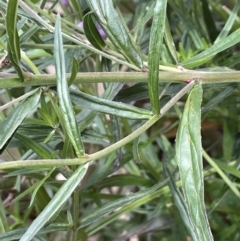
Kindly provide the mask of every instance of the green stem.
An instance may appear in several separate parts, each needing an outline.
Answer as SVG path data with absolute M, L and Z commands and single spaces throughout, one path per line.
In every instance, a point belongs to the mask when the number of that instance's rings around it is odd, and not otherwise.
M 73 197 L 73 214 L 72 212 L 73 219 L 73 223 L 72 234 L 71 241 L 75 241 L 79 240 L 77 238 L 77 230 L 78 226 L 79 214 L 80 206 L 79 201 L 80 193 L 79 188 L 78 186 L 74 192 Z
M 38 75 L 42 74 L 41 73 L 35 65 L 22 50 L 21 53 L 21 58 L 26 62 L 33 72 L 34 74 Z
M 178 72 L 172 72 L 160 71 L 159 74 L 159 81 L 165 83 L 186 83 L 190 80 L 197 79 L 203 84 L 210 84 L 225 83 L 240 82 L 240 71 L 222 72 L 213 72 L 191 71 L 176 73 Z M 75 79 L 75 83 L 97 83 L 120 82 L 128 83 L 133 82 L 137 83 L 142 82 L 147 82 L 148 76 L 146 72 L 95 72 L 89 72 L 85 73 L 78 73 Z M 5 73 L 0 72 L 0 88 L 12 88 L 32 86 L 56 86 L 56 75 L 54 74 L 30 75 L 27 77 L 25 82 L 21 83 L 19 78 L 17 74 L 13 74 Z M 66 74 L 68 80 L 71 74 Z
M 240 193 L 238 189 L 237 188 L 228 177 L 220 168 L 214 161 L 207 153 L 203 148 L 202 151 L 203 156 L 206 160 L 216 171 L 221 177 L 233 192 L 239 199 L 240 197 Z
M 132 133 L 126 137 L 117 142 L 110 146 L 102 150 L 90 155 L 86 155 L 77 159 L 53 159 L 35 160 L 13 161 L 6 162 L 0 163 L 0 169 L 18 168 L 23 167 L 50 167 L 55 166 L 76 165 L 80 165 L 94 160 L 99 159 L 111 153 L 121 147 L 132 141 L 144 132 L 160 119 L 174 104 L 194 86 L 194 80 L 188 84 L 171 99 L 160 111 L 160 115 L 155 115 L 151 117 L 148 121 Z
M 27 98 L 35 93 L 40 89 L 38 88 L 35 89 L 17 98 L 12 100 L 12 101 L 9 102 L 4 105 L 0 106 L 0 111 L 4 111 L 2 110 L 6 109 L 16 103 L 21 101 L 22 100 L 26 99 Z

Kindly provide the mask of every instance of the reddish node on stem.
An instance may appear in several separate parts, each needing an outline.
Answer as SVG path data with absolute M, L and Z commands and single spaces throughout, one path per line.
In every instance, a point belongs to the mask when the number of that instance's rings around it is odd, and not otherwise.
M 177 66 L 177 68 L 183 72 L 186 72 L 186 69 L 185 68 L 181 66 Z

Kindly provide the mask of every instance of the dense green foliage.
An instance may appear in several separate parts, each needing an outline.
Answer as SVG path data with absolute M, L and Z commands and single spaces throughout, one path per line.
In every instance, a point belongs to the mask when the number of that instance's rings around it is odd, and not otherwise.
M 0 174 L 0 241 L 18 240 L 22 241 L 33 240 L 100 240 L 107 241 L 140 240 L 163 241 L 179 240 L 208 241 L 240 241 L 239 167 L 240 163 L 239 138 L 239 104 L 240 60 L 239 45 L 240 39 L 239 0 L 93 0 L 64 0 L 60 1 L 0 0 Z

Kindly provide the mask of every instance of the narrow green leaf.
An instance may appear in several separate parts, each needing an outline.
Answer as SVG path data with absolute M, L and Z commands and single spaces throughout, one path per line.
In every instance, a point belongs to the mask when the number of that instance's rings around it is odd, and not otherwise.
M 240 171 L 233 166 L 229 166 L 229 165 L 221 161 L 214 159 L 214 161 L 222 170 L 223 171 L 233 175 L 234 176 L 238 178 L 240 178 Z
M 87 0 L 86 2 L 95 16 L 97 21 L 101 26 L 106 34 L 113 44 L 122 54 L 130 63 L 132 63 L 141 69 L 143 64 L 142 65 L 142 60 L 140 55 L 134 46 L 131 39 L 126 30 L 123 23 L 121 23 L 121 19 L 118 14 L 114 8 L 112 1 L 98 0 Z
M 56 132 L 56 131 L 54 128 L 47 136 L 43 141 L 43 143 L 48 143 L 51 138 L 53 137 Z M 52 155 L 54 154 L 52 152 L 51 159 L 55 159 L 53 156 L 56 154 Z M 55 151 L 58 152 L 58 151 L 59 150 Z
M 167 165 L 167 161 L 165 160 L 163 160 L 163 168 L 165 175 L 165 176 L 169 177 L 169 180 L 168 185 L 171 192 L 172 193 L 175 204 L 176 205 L 178 209 L 182 219 L 189 233 L 194 241 L 198 241 L 197 237 L 195 233 L 194 228 L 188 215 L 187 208 L 186 204 L 183 197 L 181 193 L 177 187 L 174 180 L 173 176 L 169 170 Z
M 92 45 L 98 49 L 102 50 L 106 45 L 104 41 L 99 33 L 97 28 L 92 18 L 93 13 L 89 13 L 84 17 L 83 22 L 83 24 L 84 32 L 87 38 Z
M 51 153 L 46 150 L 43 146 L 36 142 L 32 139 L 26 136 L 22 135 L 18 133 L 15 133 L 14 137 L 15 137 L 19 140 L 27 147 L 31 149 L 40 157 L 44 159 L 51 159 Z
M 238 130 L 238 126 L 236 124 L 236 119 L 238 118 L 236 115 L 236 118 L 224 118 L 223 123 L 223 155 L 226 162 L 230 162 L 232 158 L 235 153 L 233 153 L 234 149 L 235 136 Z M 226 101 L 231 105 L 229 105 L 228 109 L 229 113 L 234 113 L 234 112 L 236 108 L 235 106 L 230 104 L 230 102 L 235 100 L 235 96 L 234 98 L 229 98 L 231 99 Z
M 153 112 L 155 114 L 159 114 L 160 110 L 159 97 L 159 71 L 160 53 L 163 39 L 165 23 L 166 16 L 167 0 L 157 0 L 156 3 L 154 10 L 154 14 L 153 21 L 150 34 L 149 53 L 148 58 L 148 64 L 149 68 L 148 77 L 148 81 L 149 95 L 152 106 Z
M 78 157 L 79 157 L 84 155 L 84 149 L 80 135 L 77 126 L 74 112 L 70 98 L 68 90 L 68 86 L 66 78 L 65 63 L 64 53 L 62 40 L 61 29 L 61 23 L 60 16 L 58 13 L 57 17 L 55 29 L 54 42 L 54 55 L 56 64 L 57 82 L 57 89 L 59 101 L 60 109 L 62 110 L 62 114 L 64 119 L 65 130 L 68 132 L 66 134 L 68 135 L 75 150 Z
M 75 79 L 79 69 L 79 64 L 76 58 L 74 57 L 73 56 L 72 61 L 71 75 L 68 82 L 68 86 L 70 87 L 73 83 Z
M 26 233 L 26 228 L 19 228 L 10 231 L 4 234 L 1 234 L 0 237 L 1 241 L 17 240 L 21 240 L 20 239 L 24 233 L 25 231 Z M 71 227 L 69 224 L 52 224 L 54 225 L 49 225 L 49 226 L 41 230 L 40 230 L 38 234 L 47 234 L 52 232 L 69 231 Z M 38 238 L 37 240 L 39 240 Z
M 38 190 L 39 190 L 39 189 L 53 172 L 55 170 L 55 166 L 54 168 L 52 168 L 44 178 L 40 181 L 39 181 L 35 187 L 31 197 L 30 203 L 28 208 L 32 206 L 34 200 Z
M 17 28 L 17 16 L 18 4 L 18 0 L 9 0 L 8 3 L 7 7 L 6 22 L 6 28 L 8 43 L 8 55 L 18 74 L 21 81 L 22 82 L 24 81 L 24 77 L 20 66 L 20 58 L 21 60 L 20 47 L 19 38 Z
M 98 112 L 97 111 L 93 111 L 89 109 L 85 109 L 77 115 L 76 118 L 79 128 L 80 131 L 84 130 L 91 122 L 92 124 L 93 119 L 97 116 Z M 102 96 L 100 97 L 102 98 L 112 100 L 116 95 L 119 91 L 118 89 L 122 87 L 122 83 L 113 83 L 109 84 L 106 90 Z
M 123 186 L 136 185 L 149 187 L 153 185 L 154 183 L 153 181 L 144 177 L 139 176 L 130 174 L 121 174 L 119 175 L 117 174 L 106 178 L 97 185 L 98 189 L 100 190 L 106 187 L 121 186 Z
M 83 227 L 101 218 L 107 214 L 121 207 L 122 207 L 128 203 L 132 202 L 135 200 L 141 199 L 142 197 L 150 195 L 160 188 L 161 187 L 165 185 L 168 180 L 167 178 L 164 182 L 159 183 L 155 185 L 150 188 L 145 189 L 133 194 L 127 196 L 117 200 L 110 203 L 108 203 L 101 207 L 93 210 L 86 216 L 82 218 L 81 227 Z
M 38 90 L 38 88 L 35 89 L 34 89 L 31 91 L 27 92 L 27 93 L 20 96 L 21 97 L 16 98 L 1 106 L 0 107 L 0 111 L 1 111 L 8 108 L 13 105 L 21 101 L 26 99 L 30 96 L 37 92 Z
M 12 171 L 9 173 L 3 176 L 5 177 L 9 177 L 21 175 L 27 176 L 31 176 L 32 173 L 35 173 L 35 175 L 32 175 L 36 178 L 34 179 L 40 179 L 44 176 L 43 175 L 39 173 L 49 171 L 49 168 L 38 168 L 38 173 L 36 176 L 36 169 L 24 168 L 22 169 L 18 169 L 14 171 Z
M 205 47 L 203 44 L 202 38 L 201 34 L 196 27 L 196 26 L 192 19 L 189 15 L 184 13 L 184 12 L 177 8 L 175 10 L 177 14 L 180 18 L 182 21 L 184 25 L 184 29 L 187 34 L 186 38 L 188 35 L 191 39 L 196 49 L 199 50 L 205 49 Z M 185 42 L 187 40 L 182 40 L 182 42 Z
M 191 91 L 187 100 L 182 116 L 177 134 L 176 141 L 176 157 L 179 167 L 180 174 L 181 178 L 182 187 L 187 208 L 189 217 L 194 228 L 197 237 L 199 241 L 209 241 L 213 239 L 209 226 L 207 216 L 205 209 L 204 198 L 204 191 L 203 178 L 201 134 L 200 132 L 201 126 L 201 112 L 202 90 L 202 86 L 198 81 Z
M 168 49 L 172 57 L 175 62 L 175 64 L 178 64 L 178 58 L 176 49 L 172 36 L 170 29 L 169 23 L 167 18 L 166 16 L 165 24 L 164 39 L 166 43 Z
M 70 178 L 64 183 L 51 200 L 46 207 L 31 224 L 27 230 L 21 238 L 20 241 L 30 241 L 45 224 L 54 216 L 68 199 L 79 184 L 79 183 L 83 178 L 88 168 L 88 164 L 86 164 L 86 165 L 78 167 L 78 168 Z
M 167 183 L 168 179 L 166 179 L 161 183 L 162 188 L 158 190 L 151 191 L 151 193 L 148 192 L 143 196 L 130 202 L 125 205 L 118 208 L 119 209 L 114 211 L 116 212 L 113 212 L 108 216 L 104 218 L 103 218 L 97 223 L 93 225 L 92 225 L 86 229 L 89 235 L 92 235 L 101 229 L 105 227 L 109 224 L 117 221 L 119 217 L 120 216 L 125 213 L 129 213 L 134 210 L 135 210 L 140 206 L 150 202 L 150 201 L 156 199 L 154 198 L 159 198 L 159 196 L 169 190 L 167 189 L 169 188 L 163 188 L 163 186 Z
M 139 152 L 139 142 L 140 136 L 136 138 L 135 138 L 133 142 L 132 152 L 133 154 L 134 161 L 137 163 L 141 163 L 141 160 Z
M 215 44 L 224 39 L 227 37 L 236 19 L 238 12 L 240 8 L 240 1 L 238 0 L 237 0 L 236 4 L 233 9 L 227 21 L 221 31 L 214 43 L 215 43 Z
M 42 92 L 41 89 L 37 89 L 35 93 L 30 97 L 26 100 L 18 105 L 7 117 L 5 120 L 0 123 L 0 134 L 1 132 L 0 139 L 0 149 L 2 149 L 2 148 L 11 137 L 12 135 L 26 117 L 26 116 L 30 114 L 35 110 L 39 103 L 40 97 Z
M 4 207 L 2 201 L 1 196 L 0 199 L 0 234 L 6 233 L 9 229 L 9 225 L 7 219 Z
M 53 126 L 52 120 L 50 115 L 49 115 L 45 109 L 39 108 L 37 110 L 39 114 L 45 123 L 45 125 L 52 126 Z
M 115 160 L 116 155 L 113 151 L 105 160 L 105 162 L 101 162 L 101 164 L 93 171 L 91 176 L 89 177 L 88 182 L 84 185 L 80 187 L 81 192 L 82 191 L 84 190 L 84 191 L 91 187 L 96 186 L 99 182 L 103 180 L 112 173 L 114 158 Z
M 227 86 L 224 90 L 219 92 L 216 96 L 212 97 L 208 103 L 202 108 L 202 113 L 203 113 L 214 107 L 214 106 L 218 104 L 224 100 L 230 95 L 232 94 L 232 92 L 237 88 L 234 86 Z
M 209 8 L 210 6 L 207 0 L 201 0 L 202 4 L 202 11 L 204 20 L 207 27 L 206 28 L 208 32 L 208 34 L 212 43 L 213 43 L 216 38 L 217 38 L 218 32 L 216 26 L 215 21 L 213 17 L 213 13 L 211 12 Z
M 143 27 L 150 19 L 154 14 L 155 2 L 153 1 L 150 6 L 146 5 L 147 4 L 149 4 L 149 2 L 147 3 L 147 2 L 143 4 L 139 7 L 143 7 L 145 11 L 146 10 L 147 10 L 146 14 L 141 18 L 137 20 L 139 21 L 137 23 L 131 31 L 132 32 L 133 32 L 140 28 L 144 28 Z
M 207 154 L 205 150 L 202 150 L 203 154 L 203 155 L 206 160 L 216 171 L 221 177 L 223 181 L 227 184 L 234 194 L 240 199 L 240 193 L 237 187 L 236 186 L 229 178 L 221 169 L 222 168 L 224 168 L 224 165 L 219 164 L 221 165 L 219 167 L 218 162 L 216 162 Z
M 240 29 L 238 29 L 235 31 L 227 37 L 223 39 L 215 44 L 214 44 L 202 52 L 182 62 L 181 65 L 187 68 L 191 68 L 202 65 L 203 64 L 207 62 L 213 57 L 217 54 L 231 47 L 240 42 L 240 37 L 239 39 L 240 33 Z
M 111 121 L 112 131 L 113 135 L 114 143 L 119 142 L 117 141 L 121 140 L 120 126 L 117 117 L 113 116 L 110 116 Z M 119 166 L 122 159 L 122 152 L 121 148 L 120 148 L 116 150 L 116 156 L 117 154 L 113 170 L 116 170 Z
M 151 173 L 151 176 L 154 177 L 155 180 L 161 180 L 161 178 L 154 162 L 150 161 L 152 162 L 148 161 L 152 159 L 149 159 L 149 157 L 151 154 L 151 153 L 148 155 L 147 151 L 142 148 L 140 149 L 139 147 L 139 157 L 141 161 L 141 162 L 148 172 Z
M 83 93 L 76 90 L 71 90 L 70 94 L 73 102 L 85 108 L 91 109 L 96 111 L 121 117 L 125 118 L 134 119 L 148 119 L 152 116 L 152 112 L 149 111 L 145 109 L 135 107 L 130 105 L 117 102 L 100 98 Z

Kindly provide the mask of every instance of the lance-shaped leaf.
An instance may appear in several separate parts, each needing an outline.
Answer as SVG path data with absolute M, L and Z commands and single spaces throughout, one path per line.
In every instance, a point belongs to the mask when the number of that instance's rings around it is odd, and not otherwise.
M 22 122 L 25 118 L 26 116 L 30 114 L 36 109 L 40 99 L 41 93 L 41 89 L 36 89 L 35 93 L 28 99 L 23 102 L 16 107 L 7 117 L 4 121 L 0 123 L 0 149 L 2 149 L 2 148 L 11 137 L 12 135 Z
M 28 137 L 18 133 L 15 133 L 14 137 L 18 139 L 19 141 L 27 147 L 31 149 L 40 157 L 46 159 L 51 159 L 51 153 L 47 150 L 41 145 L 35 141 Z
M 8 3 L 7 7 L 6 24 L 6 29 L 8 41 L 8 55 L 18 74 L 20 78 L 21 82 L 25 81 L 24 80 L 24 78 L 20 65 L 20 58 L 21 60 L 20 49 L 19 38 L 17 28 L 17 14 L 18 4 L 18 0 L 9 0 Z
M 56 64 L 57 82 L 57 89 L 59 101 L 60 109 L 62 110 L 62 114 L 64 121 L 62 124 L 65 125 L 66 134 L 68 135 L 75 150 L 78 157 L 83 156 L 84 154 L 84 149 L 80 135 L 77 126 L 74 112 L 70 98 L 68 90 L 68 85 L 66 77 L 65 64 L 64 52 L 63 47 L 61 31 L 61 24 L 60 17 L 58 14 L 56 22 L 54 40 L 54 55 Z
M 159 99 L 159 70 L 160 52 L 163 38 L 165 25 L 166 13 L 167 0 L 157 0 L 156 3 L 154 10 L 154 14 L 153 21 L 151 29 L 150 38 L 149 49 L 148 62 L 149 68 L 148 77 L 148 81 L 149 95 L 152 106 L 153 112 L 157 114 L 159 114 L 160 110 Z
M 215 44 L 211 46 L 202 52 L 186 60 L 181 63 L 180 64 L 184 67 L 188 68 L 192 68 L 198 66 L 207 62 L 217 54 L 231 47 L 240 42 L 240 38 L 239 37 L 240 33 L 240 29 L 238 29 L 235 31 L 227 37 L 223 39 L 222 39 Z
M 105 43 L 100 34 L 92 18 L 92 15 L 94 15 L 90 13 L 86 15 L 83 20 L 83 26 L 85 34 L 87 38 L 93 46 L 100 50 L 104 48 L 106 44 Z
M 191 91 L 188 98 L 183 112 L 178 131 L 176 139 L 176 157 L 179 167 L 184 197 L 186 204 L 189 218 L 194 228 L 194 230 L 199 241 L 209 241 L 213 240 L 213 238 L 209 226 L 207 216 L 205 209 L 204 200 L 204 193 L 202 155 L 201 135 L 200 131 L 201 127 L 201 111 L 202 91 L 202 87 L 198 81 Z
M 114 46 L 119 50 L 126 59 L 128 61 L 136 66 L 141 69 L 142 67 L 142 60 L 140 55 L 134 46 L 131 39 L 120 18 L 114 8 L 112 1 L 100 0 L 87 0 L 88 5 L 94 14 L 98 23 L 99 23 L 106 34 L 111 41 Z
M 85 93 L 75 90 L 71 90 L 70 95 L 71 93 L 71 98 L 73 102 L 85 108 L 91 109 L 100 112 L 120 117 L 132 119 L 148 119 L 152 116 L 152 112 L 148 110 L 132 106 L 132 105 L 122 103 L 109 100 L 89 95 Z
M 88 168 L 88 164 L 86 164 L 86 165 L 78 167 L 78 168 L 74 173 L 61 187 L 58 191 L 45 208 L 31 224 L 27 231 L 24 234 L 20 240 L 21 241 L 30 241 L 45 224 L 62 208 L 65 202 L 66 202 L 85 175 L 86 172 Z
M 83 227 L 93 223 L 102 218 L 108 214 L 120 208 L 124 207 L 125 204 L 131 203 L 136 200 L 140 200 L 143 197 L 151 196 L 154 192 L 167 183 L 168 179 L 167 179 L 162 182 L 158 183 L 151 187 L 126 196 L 124 197 L 111 202 L 112 203 L 107 203 L 104 205 L 98 208 L 96 208 L 87 214 L 86 216 L 82 217 L 81 223 L 81 227 Z
M 171 191 L 175 204 L 176 205 L 178 209 L 182 219 L 187 229 L 193 240 L 194 241 L 198 241 L 194 228 L 194 227 L 191 222 L 188 214 L 186 204 L 181 193 L 177 187 L 174 180 L 173 176 L 169 170 L 166 160 L 164 160 L 163 163 L 163 169 L 166 176 L 169 177 L 169 183 L 168 181 L 169 188 Z
M 221 32 L 217 38 L 214 43 L 216 44 L 218 42 L 222 40 L 227 37 L 237 17 L 239 9 L 240 9 L 240 1 L 238 0 L 236 2 L 236 4 L 230 14 L 228 19 L 225 24 L 222 30 L 221 31 Z
M 178 64 L 178 57 L 176 49 L 172 35 L 170 29 L 169 23 L 167 18 L 166 16 L 165 25 L 164 39 L 166 43 L 166 45 L 170 53 L 176 64 Z

